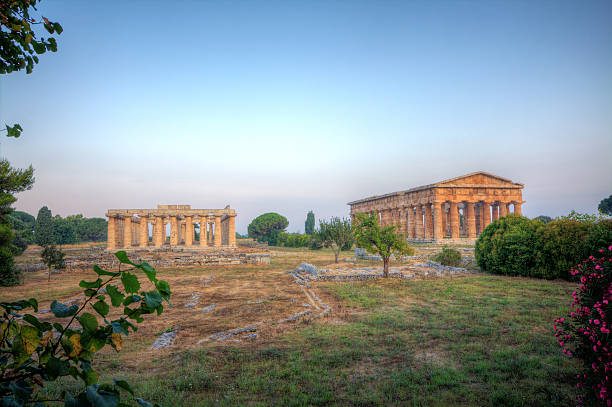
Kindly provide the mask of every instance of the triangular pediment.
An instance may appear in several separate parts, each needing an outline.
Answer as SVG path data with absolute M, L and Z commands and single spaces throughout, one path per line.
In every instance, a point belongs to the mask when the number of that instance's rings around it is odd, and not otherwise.
M 519 185 L 505 178 L 501 177 L 481 171 L 442 181 L 434 184 L 436 186 L 452 186 L 475 185 L 483 185 L 502 186 Z

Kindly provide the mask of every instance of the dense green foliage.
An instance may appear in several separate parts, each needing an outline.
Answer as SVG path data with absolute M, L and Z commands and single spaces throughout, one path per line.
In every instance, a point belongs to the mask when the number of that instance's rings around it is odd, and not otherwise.
M 535 232 L 541 222 L 533 220 L 514 214 L 510 214 L 491 223 L 480 235 L 475 245 L 475 257 L 481 269 L 492 273 L 510 275 L 529 275 L 535 263 Z
M 446 266 L 457 267 L 462 264 L 462 257 L 460 252 L 456 249 L 448 247 L 443 247 L 441 252 L 437 254 L 433 257 L 433 260 L 441 264 Z
M 35 217 L 25 212 L 19 211 L 14 211 L 8 215 L 9 224 L 15 235 L 15 239 L 14 244 L 20 246 L 24 251 L 28 244 L 34 244 L 34 235 Z
M 7 160 L 0 160 L 0 285 L 5 286 L 10 286 L 19 284 L 21 279 L 21 272 L 15 268 L 13 257 L 19 254 L 23 251 L 25 245 L 22 238 L 14 233 L 11 229 L 12 221 L 11 214 L 13 210 L 11 206 L 16 200 L 14 194 L 18 192 L 22 192 L 31 188 L 34 181 L 33 170 L 31 166 L 26 169 L 14 169 Z
M 384 277 L 388 277 L 388 268 L 391 255 L 399 256 L 406 255 L 412 255 L 415 251 L 409 247 L 404 236 L 396 232 L 396 226 L 392 225 L 381 227 L 379 224 L 377 215 L 373 211 L 370 215 L 362 214 L 357 214 L 355 223 L 353 226 L 353 232 L 356 243 L 361 247 L 371 253 L 380 255 L 383 261 L 383 271 Z
M 277 239 L 273 242 L 268 243 L 273 246 L 296 247 L 308 247 L 311 239 L 311 236 L 305 234 L 295 233 L 279 232 L 281 233 L 274 233 Z
M 492 223 L 485 229 L 476 242 L 475 256 L 479 266 L 485 271 L 497 274 L 514 275 L 551 279 L 558 278 L 571 279 L 570 270 L 584 258 L 597 253 L 599 249 L 612 243 L 612 220 L 593 221 L 592 217 L 576 214 L 549 222 L 545 224 L 537 220 L 531 220 L 515 214 L 511 214 Z
M 41 258 L 43 262 L 48 268 L 49 281 L 51 274 L 51 270 L 54 269 L 60 270 L 66 267 L 64 258 L 65 254 L 53 244 L 44 247 L 44 249 L 41 254 Z
M 249 236 L 256 239 L 261 242 L 267 242 L 272 245 L 277 245 L 280 233 L 284 231 L 288 225 L 288 222 L 286 218 L 276 213 L 265 213 L 255 218 L 248 226 L 248 232 Z
M 542 215 L 535 218 L 534 219 L 534 220 L 538 220 L 542 222 L 543 223 L 548 223 L 552 221 L 553 219 L 551 217 L 543 215 Z
M 44 205 L 39 211 L 36 220 L 35 224 L 34 235 L 35 243 L 43 247 L 50 244 L 54 243 L 53 223 L 51 211 Z
M 324 220 L 319 220 L 319 227 L 315 232 L 314 237 L 321 242 L 322 242 L 323 246 L 331 248 L 334 254 L 336 263 L 338 263 L 338 257 L 341 250 L 347 246 L 352 246 L 354 239 L 350 219 L 346 218 L 332 217 L 329 222 Z
M 607 198 L 605 198 L 599 203 L 598 208 L 599 212 L 606 215 L 611 216 L 612 216 L 612 195 L 611 195 Z
M 53 216 L 50 210 L 45 206 L 39 210 L 37 219 L 34 226 L 33 241 L 28 243 L 35 243 L 44 246 L 52 243 L 59 244 L 72 244 L 86 242 L 106 241 L 107 236 L 107 221 L 102 218 L 86 218 L 80 214 L 67 216 L 65 219 L 58 215 Z
M 605 249 L 600 249 L 597 256 L 591 256 L 576 267 L 571 270 L 571 275 L 580 280 L 580 285 L 577 291 L 573 292 L 572 308 L 565 318 L 554 319 L 555 337 L 563 349 L 563 353 L 576 358 L 581 362 L 581 368 L 577 375 L 577 385 L 581 393 L 577 400 L 579 404 L 590 406 L 609 406 L 612 399 L 612 383 L 610 372 L 612 368 L 612 343 L 610 336 L 612 321 L 612 245 Z
M 314 211 L 309 211 L 305 222 L 305 234 L 308 235 L 313 235 L 315 226 L 315 216 L 313 212 Z
M 130 261 L 125 252 L 117 252 L 116 256 L 122 264 L 132 266 L 129 270 L 110 272 L 95 266 L 96 281 L 80 281 L 79 286 L 84 288 L 85 303 L 69 306 L 54 300 L 50 308 L 55 317 L 69 319 L 65 324 L 42 322 L 33 314 L 23 312 L 30 308 L 38 313 L 38 301 L 34 298 L 10 303 L 4 302 L 0 303 L 0 391 L 3 406 L 41 405 L 35 389 L 47 386 L 59 378 L 70 376 L 82 382 L 78 394 L 63 391 L 62 400 L 65 406 L 113 407 L 127 404 L 120 398 L 127 393 L 133 395 L 133 391 L 128 383 L 122 380 L 114 380 L 112 384 L 98 384 L 98 374 L 91 364 L 97 352 L 109 345 L 117 351 L 122 349 L 123 337 L 138 329 L 130 320 L 139 323 L 144 321 L 143 315 L 163 312 L 163 301 L 169 302 L 171 293 L 168 283 L 157 278 L 155 269 L 145 262 L 137 264 Z M 149 282 L 150 290 L 143 289 L 135 270 L 143 271 Z M 111 306 L 123 310 L 118 318 L 108 321 Z M 140 399 L 136 399 L 142 405 L 149 405 Z

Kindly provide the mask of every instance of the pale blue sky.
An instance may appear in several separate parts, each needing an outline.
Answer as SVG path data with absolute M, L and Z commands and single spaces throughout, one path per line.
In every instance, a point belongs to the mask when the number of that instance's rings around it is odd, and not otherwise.
M 161 203 L 190 204 L 194 207 L 218 208 L 229 204 L 239 212 L 238 231 L 244 232 L 252 217 L 273 210 L 288 217 L 291 231 L 303 230 L 307 210 L 314 210 L 317 218 L 348 215 L 348 200 L 399 190 L 481 170 L 524 183 L 524 214 L 558 216 L 574 210 L 593 213 L 599 201 L 612 193 L 612 1 L 494 1 L 248 2 L 42 1 L 41 14 L 61 22 L 65 30 L 58 40 L 59 52 L 43 56 L 33 74 L 15 73 L 0 77 L 0 122 L 24 126 L 24 136 L 17 140 L 0 139 L 1 154 L 17 166 L 34 165 L 37 180 L 33 190 L 20 194 L 17 208 L 35 214 L 43 204 L 62 215 L 78 213 L 102 217 L 107 208 L 149 208 Z

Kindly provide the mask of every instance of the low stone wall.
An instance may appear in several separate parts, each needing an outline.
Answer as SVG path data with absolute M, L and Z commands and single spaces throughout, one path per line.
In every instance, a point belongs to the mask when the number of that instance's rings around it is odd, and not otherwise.
M 228 249 L 215 252 L 190 251 L 180 250 L 150 251 L 146 250 L 129 252 L 128 257 L 135 262 L 145 261 L 156 268 L 172 268 L 215 265 L 250 264 L 270 264 L 270 253 L 246 253 L 235 250 Z M 119 262 L 113 253 L 105 252 L 98 253 L 75 257 L 65 257 L 66 271 L 89 270 L 95 265 L 107 270 L 118 270 Z M 44 264 L 23 264 L 17 266 L 25 271 L 38 271 L 47 269 Z

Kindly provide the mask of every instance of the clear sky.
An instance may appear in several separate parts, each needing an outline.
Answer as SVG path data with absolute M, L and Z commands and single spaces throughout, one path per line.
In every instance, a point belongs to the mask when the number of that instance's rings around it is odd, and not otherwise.
M 18 194 L 17 208 L 35 214 L 45 204 L 55 213 L 103 216 L 107 208 L 153 208 L 159 203 L 191 204 L 195 208 L 219 208 L 229 204 L 239 212 L 237 230 L 244 233 L 252 217 L 272 210 L 289 218 L 289 231 L 303 231 L 307 211 L 313 209 L 317 218 L 348 215 L 347 201 L 426 184 L 481 170 L 524 183 L 524 215 L 563 215 L 572 210 L 595 213 L 598 202 L 612 193 L 612 1 L 280 1 L 276 2 L 250 1 L 42 1 L 41 14 L 64 25 L 57 53 L 45 54 L 31 76 L 22 72 L 0 76 L 0 123 L 21 123 L 25 133 L 19 140 L 0 139 L 0 153 L 17 166 L 34 165 L 37 175 L 33 190 Z

